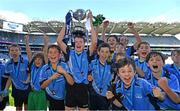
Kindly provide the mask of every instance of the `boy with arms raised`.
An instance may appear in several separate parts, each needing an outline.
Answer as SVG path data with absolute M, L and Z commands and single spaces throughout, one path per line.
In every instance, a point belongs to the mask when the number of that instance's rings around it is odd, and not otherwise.
M 73 86 L 67 85 L 66 105 L 66 109 L 69 110 L 73 110 L 77 107 L 78 107 L 83 110 L 87 110 L 88 106 L 88 78 L 87 80 L 88 72 L 88 66 L 89 62 L 88 60 L 90 56 L 92 56 L 96 43 L 97 38 L 96 37 L 96 33 L 92 24 L 92 13 L 91 10 L 88 14 L 88 18 L 90 18 L 91 30 L 91 44 L 88 50 L 84 50 L 85 46 L 85 36 L 84 32 L 80 31 L 76 31 L 76 34 L 74 39 L 75 41 L 75 45 L 74 50 L 71 50 L 69 46 L 68 48 L 67 45 L 62 41 L 65 34 L 65 28 L 63 27 L 57 39 L 57 42 L 60 47 L 65 55 L 65 60 L 67 61 L 69 69 L 70 69 L 70 73 L 73 77 L 74 81 L 75 82 Z
M 43 53 L 39 52 L 32 55 L 32 51 L 29 45 L 29 35 L 27 35 L 25 36 L 26 50 L 29 62 L 29 69 L 31 78 L 30 79 L 31 90 L 28 96 L 28 110 L 46 110 L 47 108 L 47 103 L 46 98 L 45 91 L 41 89 L 39 81 L 40 74 L 41 68 L 42 70 L 43 65 L 47 64 L 47 54 L 48 42 L 48 38 L 45 34 L 44 37 L 44 48 Z

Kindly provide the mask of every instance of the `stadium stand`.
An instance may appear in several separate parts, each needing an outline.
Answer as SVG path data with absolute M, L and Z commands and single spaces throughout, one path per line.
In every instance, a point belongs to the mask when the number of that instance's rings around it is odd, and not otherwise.
M 33 21 L 27 24 L 22 24 L 23 28 L 22 32 L 17 32 L 13 30 L 7 30 L 3 29 L 3 23 L 5 20 L 0 19 L 0 58 L 6 58 L 8 57 L 7 52 L 8 54 L 8 47 L 11 43 L 15 43 L 19 44 L 22 48 L 22 54 L 26 54 L 25 48 L 24 39 L 25 34 L 30 33 L 30 45 L 32 49 L 33 53 L 35 51 L 39 51 L 42 49 L 43 45 L 43 33 L 45 33 L 48 35 L 50 44 L 55 44 L 58 33 L 63 26 L 64 26 L 64 22 L 56 21 L 50 21 L 46 22 L 40 21 Z M 177 48 L 180 48 L 180 40 L 175 37 L 175 35 L 180 33 L 180 23 L 174 23 L 170 24 L 166 23 L 153 23 L 155 24 L 144 22 L 137 22 L 135 26 L 135 29 L 139 32 L 141 36 L 143 41 L 145 41 L 149 42 L 153 50 L 161 51 L 167 54 L 170 54 L 170 51 Z M 112 34 L 120 35 L 123 34 L 128 36 L 129 38 L 129 45 L 133 44 L 135 38 L 131 35 L 129 34 L 131 33 L 127 26 L 127 22 L 121 22 L 117 23 L 111 22 L 110 23 L 107 30 L 107 35 Z M 99 37 L 102 30 L 101 26 L 99 32 Z M 73 25 L 75 24 L 79 24 L 77 23 L 73 23 Z

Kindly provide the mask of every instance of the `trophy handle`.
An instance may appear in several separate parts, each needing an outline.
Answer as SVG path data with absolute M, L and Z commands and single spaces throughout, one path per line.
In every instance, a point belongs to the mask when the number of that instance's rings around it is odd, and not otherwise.
M 73 14 L 73 11 L 71 10 L 68 11 L 72 14 Z
M 88 12 L 92 11 L 89 9 L 85 11 L 86 15 L 86 19 L 87 18 Z
M 86 13 L 92 10 L 89 9 L 87 11 L 86 9 Z

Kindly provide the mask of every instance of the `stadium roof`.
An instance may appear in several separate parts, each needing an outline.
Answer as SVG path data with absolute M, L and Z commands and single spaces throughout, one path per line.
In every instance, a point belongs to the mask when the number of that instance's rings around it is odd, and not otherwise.
M 165 23 L 161 22 L 155 23 L 142 22 L 138 22 L 136 23 L 135 24 L 135 28 L 140 34 L 155 35 L 162 35 L 166 34 L 175 35 L 180 33 L 180 22 L 172 23 Z M 24 32 L 28 32 L 47 33 L 59 33 L 60 29 L 64 26 L 64 22 L 58 21 L 50 21 L 46 22 L 42 21 L 32 21 L 26 25 L 23 24 L 23 30 Z M 114 22 L 110 22 L 106 33 L 125 34 L 131 33 L 129 29 L 128 28 L 127 23 L 129 22 L 120 22 L 116 23 Z M 0 29 L 2 26 L 3 20 L 0 20 Z M 73 25 L 76 25 L 80 23 L 74 22 Z M 102 29 L 100 26 L 99 34 L 100 32 L 101 34 Z
M 175 35 L 180 33 L 180 23 L 174 23 L 170 24 L 166 23 L 153 23 L 141 22 L 137 22 L 135 26 L 135 29 L 141 34 L 156 34 L 161 35 L 166 34 Z M 54 33 L 58 33 L 63 26 L 64 26 L 64 22 L 56 21 L 50 21 L 46 22 L 38 21 L 33 21 L 31 22 L 25 26 L 24 31 L 37 32 Z M 131 33 L 127 26 L 127 23 L 129 22 L 117 22 L 119 23 L 110 22 L 109 27 L 108 25 L 107 33 L 113 33 L 124 34 Z M 101 33 L 102 29 L 103 28 L 100 28 L 99 33 Z M 78 24 L 77 22 L 74 24 Z

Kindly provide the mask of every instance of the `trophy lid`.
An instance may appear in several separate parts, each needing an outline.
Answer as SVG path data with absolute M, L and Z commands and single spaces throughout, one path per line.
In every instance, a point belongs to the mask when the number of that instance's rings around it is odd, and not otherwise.
M 73 14 L 73 18 L 79 21 L 83 20 L 84 18 L 85 20 L 86 14 L 85 10 L 81 9 L 77 9 Z

